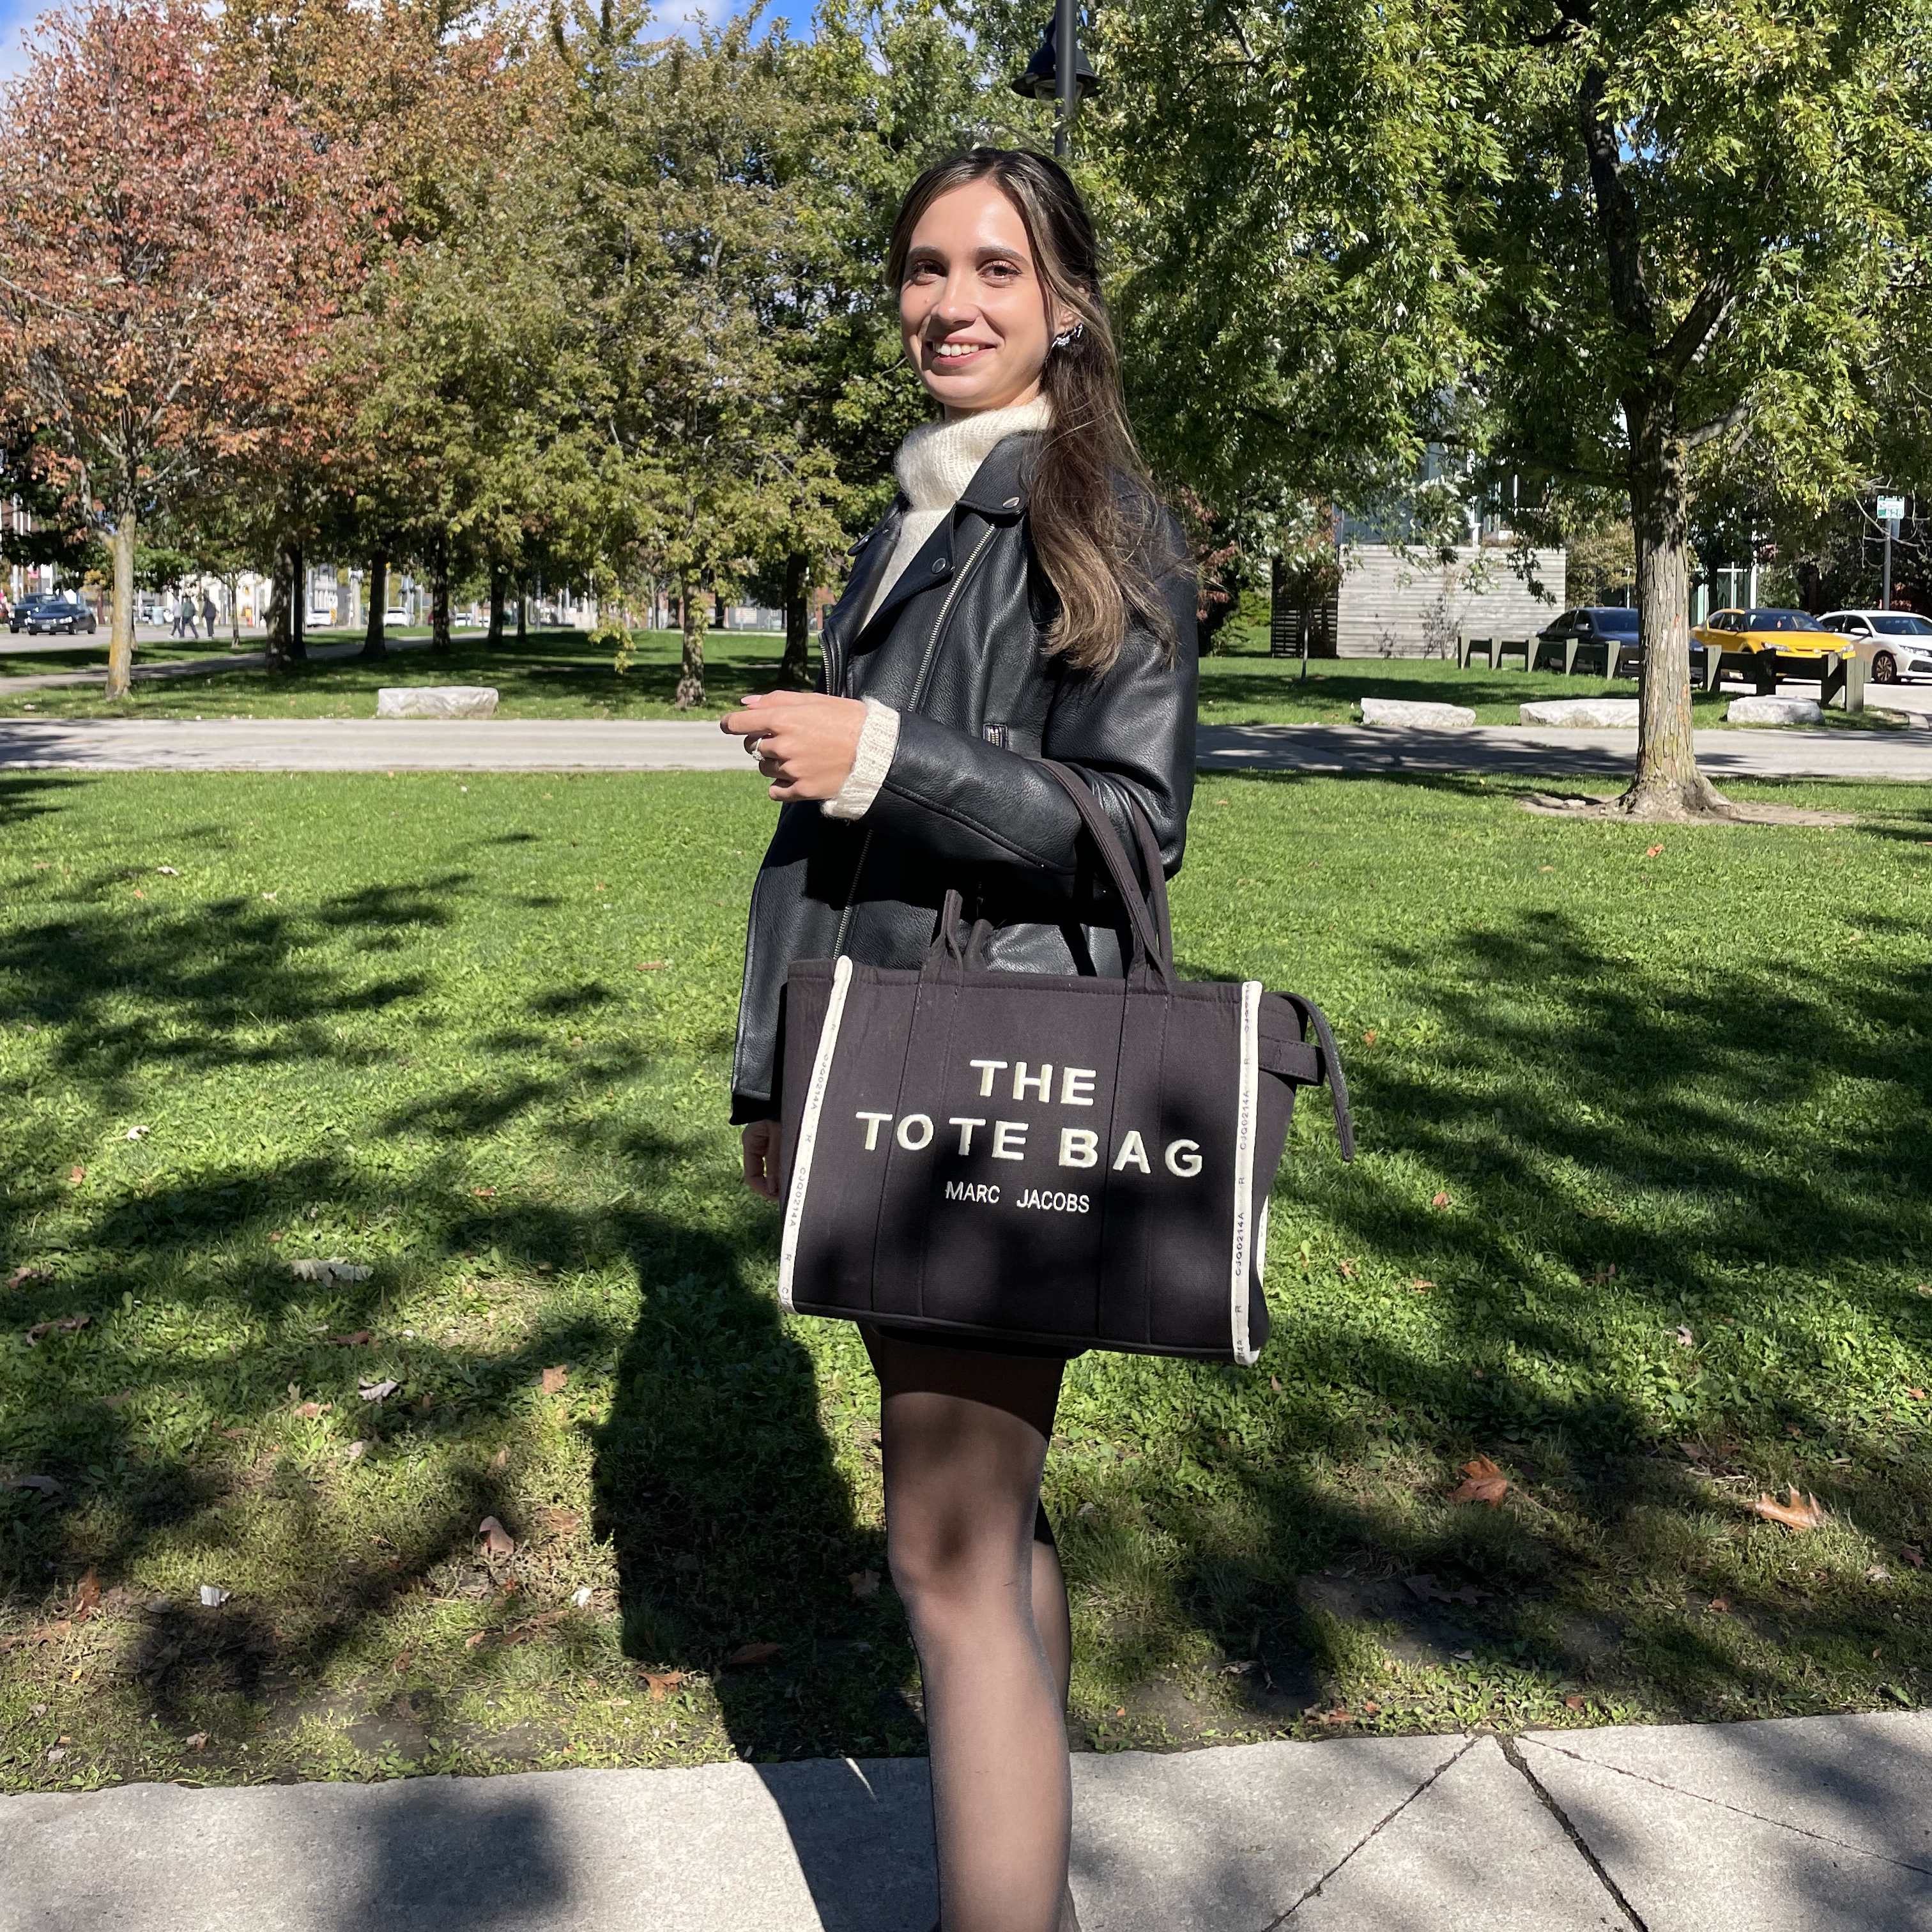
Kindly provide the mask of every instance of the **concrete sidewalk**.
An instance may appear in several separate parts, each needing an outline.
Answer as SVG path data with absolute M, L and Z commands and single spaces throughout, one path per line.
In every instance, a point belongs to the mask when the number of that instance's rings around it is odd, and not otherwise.
M 76 770 L 635 771 L 676 769 L 752 771 L 739 742 L 720 734 L 715 721 L 538 720 L 379 720 L 367 719 L 150 720 L 0 720 L 0 768 Z M 1334 725 L 1203 726 L 1198 734 L 1198 762 L 1203 772 L 1247 770 L 1624 779 L 1634 766 L 1636 734 L 1628 731 L 1540 730 L 1502 727 L 1451 731 Z M 1700 763 L 1718 783 L 1741 776 L 1932 781 L 1932 733 L 1848 734 L 1833 731 L 1721 730 L 1694 734 Z
M 1924 1932 L 1932 1927 L 1932 1712 L 1697 1726 L 1265 1744 L 1178 1754 L 1076 1756 L 1074 1886 L 1088 1932 Z M 925 1762 L 903 1760 L 712 1766 L 688 1771 L 591 1771 L 200 1791 L 158 1784 L 0 1800 L 0 1932 L 928 1932 L 936 1912 Z

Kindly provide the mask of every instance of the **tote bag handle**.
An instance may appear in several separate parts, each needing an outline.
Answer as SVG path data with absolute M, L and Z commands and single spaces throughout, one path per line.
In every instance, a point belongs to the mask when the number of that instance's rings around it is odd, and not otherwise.
M 1041 760 L 1042 766 L 1064 786 L 1094 841 L 1118 896 L 1128 912 L 1135 938 L 1134 962 L 1157 974 L 1171 990 L 1174 980 L 1171 926 L 1162 860 L 1151 828 L 1139 806 L 1130 798 L 1129 808 L 1149 883 L 1144 894 L 1114 824 L 1099 804 L 1091 788 L 1074 769 L 1050 760 Z

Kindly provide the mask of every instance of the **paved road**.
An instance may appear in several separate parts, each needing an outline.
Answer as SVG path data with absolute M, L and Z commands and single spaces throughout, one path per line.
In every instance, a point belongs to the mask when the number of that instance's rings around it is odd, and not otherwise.
M 1492 1737 L 1418 1737 L 1076 1757 L 1074 1888 L 1086 1932 L 1925 1932 L 1932 1927 L 1932 1712 L 1742 1724 L 1534 1732 L 1506 1746 Z M 712 1765 L 695 1770 L 572 1772 L 200 1791 L 156 1784 L 0 1799 L 0 1928 L 25 1932 L 926 1932 L 936 1916 L 926 1762 L 906 1760 Z
M 220 656 L 134 664 L 130 674 L 136 682 L 263 667 L 267 662 L 266 651 L 240 652 L 230 649 Z M 80 671 L 0 676 L 0 695 L 40 688 L 73 688 L 105 683 L 105 665 Z M 104 638 L 71 639 L 45 638 L 25 643 L 0 643 L 0 656 L 38 655 L 46 651 L 71 652 L 98 651 L 105 649 Z M 306 657 L 311 662 L 343 658 L 358 653 L 363 644 L 358 640 L 333 644 L 309 644 Z M 430 640 L 427 638 L 388 639 L 390 652 L 428 648 Z M 158 632 L 152 641 L 175 641 Z
M 750 770 L 740 747 L 710 722 L 602 720 L 0 720 L 0 766 L 114 770 L 148 769 L 320 771 Z M 1336 725 L 1203 727 L 1198 740 L 1202 770 L 1442 772 L 1559 778 L 1622 778 L 1634 764 L 1635 737 L 1631 731 L 1528 730 L 1504 727 L 1452 732 Z M 1699 758 L 1714 779 L 1744 776 L 1932 780 L 1932 733 L 1862 734 L 1769 730 L 1698 732 Z

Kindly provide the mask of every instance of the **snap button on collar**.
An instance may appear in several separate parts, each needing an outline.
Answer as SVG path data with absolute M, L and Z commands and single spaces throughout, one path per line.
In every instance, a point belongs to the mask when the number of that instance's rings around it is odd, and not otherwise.
M 934 574 L 941 574 L 946 572 L 949 567 L 948 561 L 943 557 L 934 559 L 932 566 Z
M 1022 506 L 1022 499 L 1016 495 L 1006 500 L 1004 507 L 1010 510 L 1019 508 Z

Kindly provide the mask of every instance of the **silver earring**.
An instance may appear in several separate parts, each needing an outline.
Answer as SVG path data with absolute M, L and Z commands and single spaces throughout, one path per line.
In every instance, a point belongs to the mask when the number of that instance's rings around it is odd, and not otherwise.
M 1071 328 L 1057 334 L 1052 338 L 1052 346 L 1054 350 L 1065 350 L 1079 341 L 1084 335 L 1084 322 L 1076 322 Z

